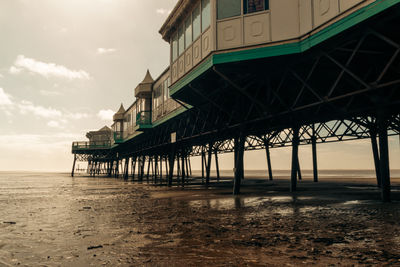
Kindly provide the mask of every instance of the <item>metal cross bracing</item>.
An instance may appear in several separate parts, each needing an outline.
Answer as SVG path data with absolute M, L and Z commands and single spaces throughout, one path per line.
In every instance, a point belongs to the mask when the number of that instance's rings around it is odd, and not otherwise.
M 292 146 L 292 167 L 291 190 L 296 190 L 296 180 L 301 177 L 298 155 L 298 146 L 309 144 L 313 146 L 314 177 L 316 177 L 316 144 L 370 138 L 373 146 L 378 183 L 382 188 L 382 198 L 388 200 L 388 168 L 387 135 L 398 135 L 400 131 L 400 37 L 395 29 L 387 25 L 400 25 L 399 7 L 389 13 L 385 13 L 337 36 L 328 40 L 304 53 L 221 64 L 215 65 L 173 96 L 178 102 L 187 103 L 193 106 L 174 118 L 111 150 L 112 155 L 118 159 L 136 159 L 140 159 L 141 166 L 155 157 L 161 157 L 169 167 L 168 184 L 171 184 L 175 161 L 177 165 L 181 156 L 201 156 L 205 166 L 208 182 L 212 153 L 235 152 L 235 181 L 234 192 L 239 193 L 240 180 L 243 175 L 243 154 L 245 150 L 267 149 L 267 158 L 272 147 Z M 177 138 L 172 143 L 171 133 Z

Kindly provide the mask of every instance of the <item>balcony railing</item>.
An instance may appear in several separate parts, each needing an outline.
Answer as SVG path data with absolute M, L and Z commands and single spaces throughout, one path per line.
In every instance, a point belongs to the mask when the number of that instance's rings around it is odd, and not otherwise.
M 150 126 L 152 123 L 151 111 L 142 111 L 138 113 L 136 119 L 136 125 L 139 126 Z
M 109 149 L 111 146 L 111 141 L 92 141 L 90 142 L 73 142 L 72 145 L 72 151 L 84 150 L 99 149 Z
M 114 132 L 114 139 L 115 143 L 119 143 L 123 142 L 124 138 L 123 136 L 123 132 L 121 131 L 116 131 L 118 132 Z

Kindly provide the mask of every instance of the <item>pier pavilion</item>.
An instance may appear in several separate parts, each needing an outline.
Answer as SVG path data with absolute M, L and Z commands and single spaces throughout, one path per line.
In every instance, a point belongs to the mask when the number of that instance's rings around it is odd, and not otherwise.
M 292 146 L 291 181 L 290 190 L 295 191 L 301 174 L 298 153 L 299 145 L 312 145 L 314 181 L 318 182 L 317 144 L 370 138 L 376 172 L 377 184 L 381 189 L 382 201 L 390 201 L 390 178 L 388 144 L 388 136 L 400 134 L 400 36 L 397 29 L 400 24 L 400 0 L 200 0 L 194 1 L 180 0 L 160 29 L 161 37 L 170 44 L 170 64 L 155 81 L 148 71 L 143 81 L 133 90 L 136 100 L 126 111 L 122 106 L 115 115 L 112 129 L 113 139 L 101 146 L 88 142 L 74 142 L 72 148 L 74 156 L 73 175 L 76 160 L 89 161 L 88 172 L 92 175 L 104 173 L 110 176 L 121 176 L 127 179 L 151 179 L 157 183 L 164 182 L 170 186 L 175 181 L 183 186 L 190 175 L 190 156 L 201 156 L 205 184 L 210 183 L 210 168 L 214 157 L 218 175 L 218 153 L 234 153 L 234 194 L 240 193 L 240 184 L 244 176 L 243 158 L 245 150 L 266 149 L 269 179 L 273 179 L 269 150 L 274 147 Z

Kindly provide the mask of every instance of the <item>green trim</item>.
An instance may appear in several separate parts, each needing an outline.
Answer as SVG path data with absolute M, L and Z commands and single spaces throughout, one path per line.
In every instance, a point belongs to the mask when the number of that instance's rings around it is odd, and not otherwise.
M 153 128 L 158 126 L 175 117 L 188 110 L 184 107 L 181 107 L 170 113 L 169 114 L 158 121 L 157 120 L 154 124 L 153 122 Z M 187 104 L 188 108 L 192 108 L 192 106 L 188 105 Z
M 213 60 L 212 56 L 210 56 L 203 62 L 198 66 L 173 85 L 170 88 L 170 95 L 172 95 L 185 86 L 191 82 L 196 78 L 205 72 L 213 66 Z
M 400 0 L 381 0 L 370 4 L 360 9 L 340 20 L 301 41 L 280 45 L 230 52 L 215 54 L 208 58 L 196 68 L 187 74 L 173 85 L 170 90 L 170 96 L 175 94 L 209 69 L 214 65 L 233 62 L 264 58 L 278 56 L 301 53 L 352 27 L 353 26 L 389 8 L 399 3 L 400 3 Z

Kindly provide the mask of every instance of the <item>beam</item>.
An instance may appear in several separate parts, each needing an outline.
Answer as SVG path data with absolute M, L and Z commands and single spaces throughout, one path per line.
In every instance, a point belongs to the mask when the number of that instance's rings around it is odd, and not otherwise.
M 217 147 L 214 151 L 215 158 L 216 170 L 217 178 L 217 182 L 221 181 L 220 180 L 220 173 L 219 168 L 218 155 L 218 151 Z
M 209 185 L 210 181 L 211 161 L 212 163 L 212 153 L 213 143 L 210 142 L 209 144 L 209 148 L 207 152 L 208 152 L 208 157 L 206 163 L 206 185 Z
M 269 145 L 269 141 L 265 141 L 264 144 L 265 144 L 266 154 L 267 164 L 268 168 L 269 180 L 272 181 L 273 179 L 272 167 L 270 153 Z
M 380 157 L 380 167 L 381 189 L 381 196 L 383 202 L 391 202 L 391 193 L 390 174 L 389 161 L 388 140 L 387 127 L 388 125 L 386 116 L 379 115 L 378 118 L 379 143 Z
M 374 161 L 376 177 L 377 181 L 377 185 L 380 189 L 381 187 L 381 181 L 380 174 L 381 176 L 380 170 L 380 166 L 379 151 L 377 141 L 377 135 L 375 130 L 371 130 L 370 133 L 371 137 L 371 143 Z
M 299 136 L 299 128 L 300 127 L 296 126 L 291 130 L 293 130 L 292 147 L 292 157 L 291 176 L 290 191 L 293 192 L 295 192 L 297 188 L 297 183 L 298 165 L 299 167 L 298 160 L 298 156 Z
M 240 194 L 241 181 L 244 177 L 243 178 L 244 162 L 244 146 L 246 137 L 242 135 L 240 135 L 240 137 L 235 138 L 234 142 L 235 144 L 235 160 L 234 179 L 233 194 L 236 195 Z
M 312 138 L 311 136 L 312 144 L 312 149 L 313 167 L 313 180 L 314 182 L 318 182 L 318 173 L 317 156 L 316 138 L 315 134 L 313 134 Z
M 75 152 L 74 154 L 74 159 L 71 173 L 71 177 L 74 177 L 75 167 L 77 157 Z
M 168 186 L 172 186 L 173 174 L 174 169 L 175 155 L 175 148 L 174 145 L 171 149 L 168 157 L 169 165 L 168 183 Z

